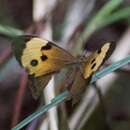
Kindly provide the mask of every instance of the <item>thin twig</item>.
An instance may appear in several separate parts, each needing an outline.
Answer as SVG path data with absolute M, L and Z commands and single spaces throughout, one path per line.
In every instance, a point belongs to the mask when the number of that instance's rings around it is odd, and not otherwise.
M 22 128 L 30 122 L 42 114 L 43 114 L 53 107 L 66 100 L 67 100 L 67 99 L 70 95 L 68 91 L 66 91 L 57 96 L 53 99 L 52 99 L 51 103 L 50 103 L 47 105 L 42 107 L 35 112 L 31 115 L 29 116 L 21 122 L 16 126 L 13 128 L 11 129 L 14 130 L 18 130 Z M 100 77 L 100 78 L 108 74 L 124 65 L 128 64 L 130 61 L 130 56 L 117 62 L 101 71 L 97 72 L 96 75 L 95 74 L 91 81 L 91 83 L 95 82 L 98 78 L 96 77 Z
M 12 127 L 16 125 L 18 123 L 21 111 L 23 101 L 26 88 L 27 82 L 27 74 L 24 70 L 23 72 L 22 70 L 21 77 L 18 90 L 14 104 L 13 116 L 11 126 Z

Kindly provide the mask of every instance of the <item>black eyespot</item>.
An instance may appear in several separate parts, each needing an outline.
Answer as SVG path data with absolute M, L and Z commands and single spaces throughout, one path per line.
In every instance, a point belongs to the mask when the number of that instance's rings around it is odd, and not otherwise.
M 45 55 L 42 55 L 41 58 L 42 61 L 44 61 L 48 59 L 49 58 Z
M 100 48 L 97 52 L 99 55 L 101 53 L 101 49 Z
M 34 59 L 29 63 L 33 66 L 37 66 L 38 65 L 38 61 L 35 59 Z
M 49 44 L 44 45 L 46 46 L 42 46 L 41 50 L 49 50 L 53 47 Z
M 91 65 L 95 60 L 94 58 L 91 62 Z
M 96 65 L 96 63 L 94 63 L 91 68 L 91 70 L 92 68 L 93 70 Z

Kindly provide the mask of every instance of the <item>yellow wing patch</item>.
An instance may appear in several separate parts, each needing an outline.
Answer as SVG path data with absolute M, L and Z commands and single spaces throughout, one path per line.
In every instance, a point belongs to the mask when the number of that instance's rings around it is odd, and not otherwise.
M 44 75 L 50 73 L 58 71 L 63 67 L 68 64 L 72 63 L 75 59 L 73 56 L 63 49 L 57 46 L 51 42 L 47 41 L 48 40 L 43 40 L 39 38 L 32 38 L 31 40 L 26 43 L 26 47 L 23 51 L 23 53 L 21 57 L 21 62 L 23 66 L 23 67 L 27 69 L 30 75 L 34 74 L 35 76 L 36 77 Z
M 93 53 L 88 57 L 87 58 L 87 62 L 83 64 L 84 68 L 83 67 L 84 71 L 83 69 L 83 75 L 85 79 L 89 78 L 94 72 L 98 70 L 99 66 L 100 67 L 104 60 L 110 47 L 110 43 L 107 43 L 103 45 L 100 49 Z
M 48 41 L 39 39 L 40 38 L 32 38 L 31 40 L 26 43 L 26 47 L 23 51 L 23 53 L 21 57 L 21 60 L 22 66 L 28 70 L 30 75 L 37 73 L 38 69 L 39 69 L 40 65 L 42 62 L 40 59 L 40 58 L 42 55 L 41 51 L 40 50 L 41 47 L 46 45 Z M 39 64 L 38 66 L 36 65 Z

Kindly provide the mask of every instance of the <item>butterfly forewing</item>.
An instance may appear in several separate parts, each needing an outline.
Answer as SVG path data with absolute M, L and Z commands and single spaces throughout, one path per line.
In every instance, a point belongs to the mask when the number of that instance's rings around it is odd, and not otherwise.
M 29 40 L 29 41 L 26 42 L 26 47 L 22 50 L 21 61 L 20 61 L 23 67 L 27 69 L 30 75 L 35 75 L 36 77 L 47 74 L 49 73 L 58 71 L 66 65 L 69 64 L 73 63 L 75 60 L 75 58 L 69 53 L 63 49 L 57 46 L 51 42 L 36 37 L 34 37 Z
M 93 53 L 88 57 L 87 58 L 86 62 L 84 63 L 83 64 L 84 68 L 83 66 L 83 72 L 84 70 L 83 74 L 85 79 L 89 78 L 93 73 L 97 71 L 102 64 L 107 55 L 107 53 L 110 48 L 110 43 L 107 43 L 105 44 L 99 49 L 95 52 Z

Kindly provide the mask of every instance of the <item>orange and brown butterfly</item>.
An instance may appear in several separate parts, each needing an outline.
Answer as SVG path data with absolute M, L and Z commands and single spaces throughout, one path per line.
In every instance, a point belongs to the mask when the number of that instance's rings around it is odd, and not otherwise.
M 15 38 L 15 42 L 13 42 L 12 46 L 14 54 L 19 63 L 26 69 L 29 75 L 29 85 L 31 88 L 33 95 L 35 98 L 39 97 L 42 93 L 43 88 L 45 87 L 51 78 L 52 74 L 56 72 L 61 70 L 64 67 L 68 65 L 75 65 L 71 75 L 69 73 L 69 78 L 70 82 L 66 83 L 64 83 L 65 87 L 62 88 L 68 88 L 73 98 L 81 94 L 80 93 L 84 91 L 86 85 L 88 85 L 91 78 L 93 74 L 94 73 L 98 70 L 101 65 L 106 57 L 108 56 L 107 53 L 109 52 L 110 48 L 110 43 L 105 44 L 99 49 L 88 57 L 80 58 L 78 59 L 74 57 L 68 52 L 54 43 L 44 39 L 39 38 L 35 36 L 30 36 L 26 35 L 24 36 L 20 36 L 17 38 Z
M 68 52 L 62 48 L 58 46 L 54 43 L 44 39 L 42 39 L 36 36 L 24 35 L 26 36 L 20 36 L 16 38 L 12 44 L 13 51 L 15 56 L 17 60 L 20 64 L 23 67 L 27 70 L 29 79 L 29 86 L 30 86 L 33 93 L 34 98 L 38 98 L 42 93 L 43 88 L 45 87 L 51 78 L 52 74 L 59 71 L 64 67 L 67 65 L 68 65 L 72 64 L 76 62 L 76 58 L 75 58 Z
M 114 46 L 112 44 L 108 43 L 106 43 L 99 49 L 90 55 L 91 56 L 86 57 L 82 57 L 83 62 L 82 62 L 77 66 L 73 66 L 73 70 L 71 70 L 71 75 L 69 71 L 68 74 L 60 86 L 60 87 L 62 91 L 66 89 L 70 92 L 73 103 L 74 105 L 82 96 L 82 95 L 87 88 L 87 87 L 91 80 L 92 76 L 100 67 L 104 62 L 110 55 L 112 52 L 114 48 Z

